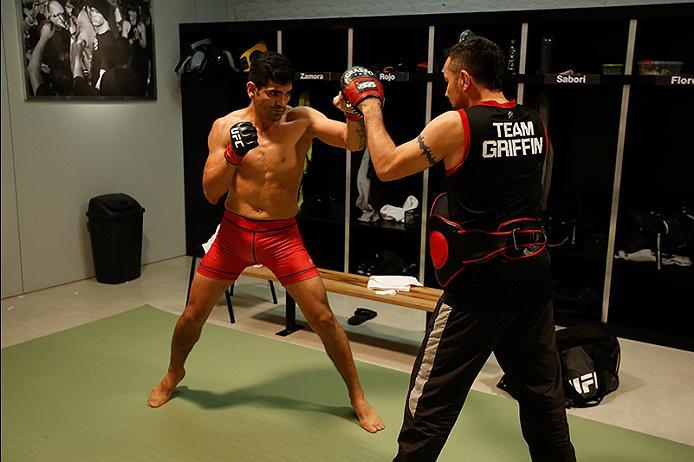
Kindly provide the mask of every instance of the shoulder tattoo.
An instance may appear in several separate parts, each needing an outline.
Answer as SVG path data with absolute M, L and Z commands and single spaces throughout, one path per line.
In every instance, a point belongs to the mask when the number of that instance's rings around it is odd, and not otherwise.
M 431 152 L 430 147 L 426 145 L 421 134 L 417 137 L 417 141 L 422 152 L 422 157 L 423 155 L 431 166 L 435 165 L 437 161 Z

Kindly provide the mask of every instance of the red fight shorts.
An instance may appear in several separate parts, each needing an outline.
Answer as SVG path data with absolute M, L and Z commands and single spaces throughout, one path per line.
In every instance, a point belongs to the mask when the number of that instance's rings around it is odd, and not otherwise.
M 202 275 L 213 279 L 235 281 L 246 267 L 256 264 L 267 266 L 284 286 L 320 276 L 304 245 L 295 218 L 276 220 L 253 220 L 226 210 L 223 216 L 217 236 L 210 249 L 203 258 L 197 270 Z

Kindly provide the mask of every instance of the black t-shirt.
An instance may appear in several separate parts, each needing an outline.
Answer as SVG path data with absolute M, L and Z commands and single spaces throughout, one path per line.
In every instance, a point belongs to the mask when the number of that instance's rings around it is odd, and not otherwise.
M 547 136 L 541 119 L 536 111 L 510 101 L 506 103 L 484 102 L 470 108 L 459 110 L 466 139 L 466 155 L 461 163 L 445 172 L 450 217 L 468 229 L 495 231 L 500 224 L 516 218 L 538 218 L 542 193 L 542 170 L 547 151 Z M 446 287 L 444 297 L 447 302 L 489 305 L 507 305 L 519 297 L 547 298 L 550 293 L 549 258 L 545 251 L 540 256 L 511 261 L 499 256 L 487 262 L 469 266 Z
M 108 71 L 103 75 L 101 83 L 101 90 L 100 92 L 102 96 L 144 97 L 146 93 L 146 82 L 143 77 L 130 67 L 112 69 Z

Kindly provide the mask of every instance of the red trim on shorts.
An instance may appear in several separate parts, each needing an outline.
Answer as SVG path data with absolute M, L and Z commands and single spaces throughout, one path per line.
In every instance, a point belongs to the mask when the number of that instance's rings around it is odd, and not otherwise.
M 208 267 L 202 261 L 195 271 L 202 275 L 212 279 L 219 280 L 229 280 L 233 282 L 239 277 L 240 273 L 236 272 L 229 272 Z
M 223 217 L 223 219 L 239 227 L 251 232 L 264 232 L 281 230 L 295 225 L 296 221 L 294 217 L 285 219 L 267 220 L 256 220 L 245 217 L 229 210 L 225 210 Z
M 289 275 L 286 275 L 281 278 L 278 278 L 283 286 L 285 286 L 297 283 L 316 277 L 320 276 L 319 270 L 315 267 L 308 268 Z

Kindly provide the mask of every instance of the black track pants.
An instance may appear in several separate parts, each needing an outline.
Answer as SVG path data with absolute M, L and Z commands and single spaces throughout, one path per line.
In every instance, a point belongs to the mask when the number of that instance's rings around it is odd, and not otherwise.
M 429 324 L 413 369 L 405 409 L 404 422 L 398 439 L 399 447 L 395 462 L 432 461 L 436 460 L 461 410 L 474 380 L 493 350 L 519 403 L 521 428 L 533 461 L 572 462 L 576 461 L 573 447 L 570 441 L 565 411 L 560 365 L 555 340 L 552 305 L 546 302 L 519 301 L 519 307 L 500 310 L 485 310 L 476 306 L 459 306 L 454 308 L 440 301 Z

